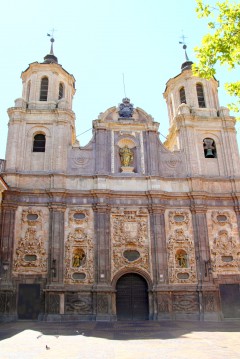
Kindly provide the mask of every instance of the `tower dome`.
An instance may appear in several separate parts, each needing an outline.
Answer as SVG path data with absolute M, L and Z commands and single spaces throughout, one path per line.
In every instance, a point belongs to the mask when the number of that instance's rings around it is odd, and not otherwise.
M 218 81 L 214 78 L 207 80 L 193 75 L 192 70 L 192 66 L 193 62 L 189 60 L 186 51 L 187 46 L 184 44 L 183 48 L 185 52 L 185 60 L 181 66 L 181 73 L 167 81 L 163 95 L 167 103 L 170 125 L 172 124 L 174 117 L 183 112 L 185 113 L 189 113 L 201 116 L 216 116 L 219 109 L 218 90 Z
M 29 66 L 21 75 L 23 85 L 22 92 L 22 98 L 15 100 L 15 106 L 31 109 L 50 109 L 59 108 L 72 110 L 72 100 L 75 93 L 75 80 L 74 76 L 68 73 L 58 62 L 58 60 L 53 51 L 53 46 L 54 40 L 51 36 L 51 44 L 50 53 L 44 57 L 44 62 L 32 62 Z

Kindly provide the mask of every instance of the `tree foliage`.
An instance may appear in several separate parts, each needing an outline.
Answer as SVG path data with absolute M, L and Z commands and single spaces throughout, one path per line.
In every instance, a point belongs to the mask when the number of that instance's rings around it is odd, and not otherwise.
M 196 0 L 197 4 L 196 12 L 199 18 L 209 18 L 208 26 L 210 31 L 202 39 L 202 43 L 201 47 L 196 47 L 195 50 L 197 61 L 193 66 L 193 71 L 195 75 L 209 79 L 215 75 L 215 64 L 220 62 L 220 65 L 227 65 L 229 70 L 236 69 L 240 64 L 240 3 L 231 3 L 227 0 L 217 2 L 214 7 L 203 2 L 203 0 Z M 236 97 L 236 103 L 229 105 L 230 109 L 239 112 L 240 106 L 240 81 L 230 82 L 225 84 L 225 88 L 228 94 Z

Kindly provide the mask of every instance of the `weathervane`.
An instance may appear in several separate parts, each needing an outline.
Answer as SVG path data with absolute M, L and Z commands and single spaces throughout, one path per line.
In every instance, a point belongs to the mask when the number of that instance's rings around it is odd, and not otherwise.
M 189 61 L 189 59 L 186 51 L 187 47 L 186 42 L 185 44 L 185 39 L 188 37 L 185 37 L 182 33 L 182 36 L 180 38 L 183 40 L 178 42 L 180 43 L 178 44 L 183 44 L 183 48 L 185 52 L 185 57 L 186 61 Z
M 53 51 L 53 46 L 54 40 L 55 42 L 53 35 L 54 37 L 54 33 L 55 29 L 54 28 L 51 30 L 51 34 L 47 33 L 47 36 L 52 37 L 50 39 L 51 45 L 50 54 L 54 55 L 52 54 L 54 54 Z

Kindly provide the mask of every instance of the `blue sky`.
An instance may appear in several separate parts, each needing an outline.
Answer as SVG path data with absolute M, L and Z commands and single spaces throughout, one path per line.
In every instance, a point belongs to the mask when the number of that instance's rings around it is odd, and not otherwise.
M 186 37 L 188 55 L 191 60 L 195 60 L 193 48 L 200 43 L 202 36 L 208 31 L 207 21 L 198 19 L 195 12 L 195 0 L 170 0 L 166 1 L 154 0 L 89 0 L 49 1 L 9 0 L 1 3 L 0 26 L 1 55 L 0 62 L 1 93 L 0 100 L 0 127 L 1 131 L 0 158 L 5 158 L 8 119 L 7 108 L 14 106 L 14 99 L 21 97 L 22 87 L 20 75 L 33 61 L 42 62 L 45 55 L 49 52 L 50 46 L 49 38 L 45 35 L 55 28 L 55 36 L 54 52 L 62 66 L 76 78 L 76 90 L 73 109 L 76 114 L 76 129 L 77 135 L 91 128 L 94 119 L 108 108 L 119 104 L 124 96 L 122 73 L 124 73 L 126 93 L 136 107 L 140 107 L 153 116 L 156 122 L 160 122 L 160 132 L 166 137 L 169 126 L 166 105 L 162 95 L 168 79 L 177 75 L 184 60 L 184 53 L 179 42 L 183 32 Z M 237 76 L 220 67 L 216 77 L 220 81 L 219 96 L 221 105 L 224 106 L 231 101 L 225 94 L 223 86 L 224 82 Z M 91 130 L 78 137 L 81 145 L 85 145 L 91 138 Z M 213 5 L 215 1 L 208 0 Z

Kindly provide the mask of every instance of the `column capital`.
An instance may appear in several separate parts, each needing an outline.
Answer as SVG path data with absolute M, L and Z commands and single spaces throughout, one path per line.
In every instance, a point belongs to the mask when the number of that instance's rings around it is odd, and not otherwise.
M 190 207 L 191 213 L 196 214 L 206 214 L 207 210 L 207 206 L 201 206 L 193 205 Z
M 111 209 L 111 206 L 109 204 L 105 203 L 102 204 L 98 203 L 96 205 L 95 203 L 92 207 L 93 211 L 99 213 L 110 213 Z
M 148 210 L 150 214 L 164 214 L 166 209 L 166 208 L 160 205 L 156 205 L 152 204 L 148 206 Z
M 57 204 L 57 203 L 55 204 L 50 204 L 48 207 L 50 212 L 65 212 L 66 210 L 66 205 L 61 204 Z

